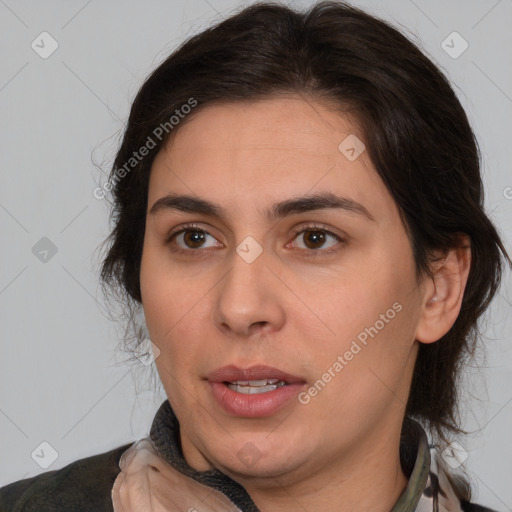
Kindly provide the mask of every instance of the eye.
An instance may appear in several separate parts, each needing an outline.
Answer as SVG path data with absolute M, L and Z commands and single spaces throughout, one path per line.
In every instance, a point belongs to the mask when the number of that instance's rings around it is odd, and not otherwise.
M 320 256 L 327 253 L 336 252 L 335 245 L 346 242 L 340 236 L 321 226 L 317 225 L 307 225 L 294 230 L 295 236 L 293 240 L 299 239 L 300 243 L 296 245 L 300 250 L 305 250 L 308 256 Z M 205 230 L 198 226 L 194 225 L 189 225 L 169 235 L 166 242 L 174 252 L 190 254 L 194 252 L 201 252 L 197 249 L 206 249 L 214 247 L 220 247 L 224 246 Z
M 178 247 L 172 249 L 178 252 L 189 252 L 195 249 L 200 249 L 214 247 L 216 246 L 216 239 L 206 231 L 196 226 L 190 225 L 192 226 L 187 226 L 179 231 L 172 233 L 168 238 L 167 243 L 172 245 L 174 244 Z M 210 243 L 207 242 L 211 239 Z
M 345 242 L 341 237 L 322 227 L 323 226 L 312 225 L 308 226 L 303 226 L 295 231 L 296 236 L 293 240 L 297 239 L 303 243 L 297 245 L 301 249 L 308 250 L 322 254 L 335 252 L 335 249 L 331 249 L 337 245 L 335 244 Z M 332 242 L 328 245 L 325 245 L 329 240 L 330 238 Z

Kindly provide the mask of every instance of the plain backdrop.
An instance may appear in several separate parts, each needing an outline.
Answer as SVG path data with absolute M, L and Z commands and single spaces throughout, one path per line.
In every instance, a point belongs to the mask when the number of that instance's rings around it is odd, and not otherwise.
M 233 0 L 113 1 L 86 0 L 50 1 L 0 0 L 0 38 L 3 56 L 0 71 L 1 144 L 0 207 L 1 249 L 0 282 L 0 486 L 48 470 L 58 469 L 79 458 L 100 453 L 147 435 L 156 409 L 166 397 L 159 383 L 151 377 L 151 366 L 124 362 L 127 356 L 118 347 L 124 331 L 106 316 L 99 287 L 97 249 L 108 233 L 108 202 L 94 197 L 93 189 L 101 183 L 112 159 L 132 101 L 142 81 L 181 41 L 250 2 Z M 510 252 L 512 233 L 512 142 L 512 72 L 509 55 L 512 50 L 512 0 L 352 0 L 354 4 L 391 22 L 420 46 L 449 77 L 471 121 L 482 149 L 487 211 L 498 226 Z M 468 368 L 465 377 L 464 426 L 471 434 L 456 440 L 469 455 L 463 464 L 474 485 L 476 500 L 500 511 L 512 510 L 512 444 L 509 436 L 512 424 L 511 274 L 507 272 L 501 294 L 493 304 L 482 334 L 488 357 L 479 356 L 477 368 Z M 312 5 L 313 1 L 289 2 L 302 8 Z

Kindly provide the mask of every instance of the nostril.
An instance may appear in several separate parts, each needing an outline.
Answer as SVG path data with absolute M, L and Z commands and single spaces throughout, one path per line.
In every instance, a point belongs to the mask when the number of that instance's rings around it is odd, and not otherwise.
M 266 327 L 270 324 L 266 321 L 259 321 L 251 324 L 249 328 L 251 330 L 261 329 L 268 328 Z

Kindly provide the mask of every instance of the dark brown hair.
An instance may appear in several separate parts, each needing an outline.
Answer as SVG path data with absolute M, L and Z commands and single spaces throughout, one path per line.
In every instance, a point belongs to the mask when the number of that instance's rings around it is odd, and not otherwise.
M 502 274 L 502 257 L 511 263 L 498 233 L 485 212 L 478 145 L 465 113 L 446 77 L 417 47 L 392 26 L 342 2 L 329 1 L 316 4 L 306 12 L 298 12 L 280 4 L 266 3 L 254 4 L 187 40 L 148 77 L 134 100 L 125 133 L 110 175 L 113 194 L 113 227 L 101 274 L 104 287 L 123 292 L 127 304 L 141 305 L 139 276 L 147 207 L 148 185 L 152 162 L 160 147 L 203 107 L 214 103 L 259 100 L 278 94 L 298 94 L 334 105 L 342 112 L 354 115 L 360 125 L 371 161 L 397 204 L 411 242 L 418 275 L 429 275 L 430 255 L 433 249 L 448 249 L 462 244 L 459 234 L 468 234 L 471 244 L 471 268 L 459 316 L 450 331 L 436 343 L 420 345 L 406 414 L 424 421 L 434 432 L 459 431 L 457 416 L 457 379 L 467 356 L 472 354 L 479 334 L 477 321 L 499 288 Z M 148 143 L 150 137 L 155 145 L 146 157 L 126 167 L 135 152 Z M 166 125 L 165 137 L 155 137 L 155 129 Z M 196 104 L 193 109 L 183 109 L 192 99 Z

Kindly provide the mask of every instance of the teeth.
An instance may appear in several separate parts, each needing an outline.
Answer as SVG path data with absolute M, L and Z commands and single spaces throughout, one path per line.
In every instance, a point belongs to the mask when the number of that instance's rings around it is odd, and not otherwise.
M 286 382 L 275 379 L 266 379 L 262 380 L 242 381 L 229 382 L 227 385 L 231 390 L 244 394 L 258 394 L 268 392 L 276 389 L 279 387 L 286 385 Z
M 263 379 L 261 380 L 252 380 L 248 381 L 246 380 L 232 381 L 228 382 L 231 384 L 245 386 L 251 386 L 256 387 L 275 384 L 279 382 L 285 382 L 278 379 Z
M 253 380 L 249 381 L 249 385 L 252 386 L 264 386 L 268 384 L 274 384 L 280 381 L 277 379 L 266 379 L 264 380 Z

